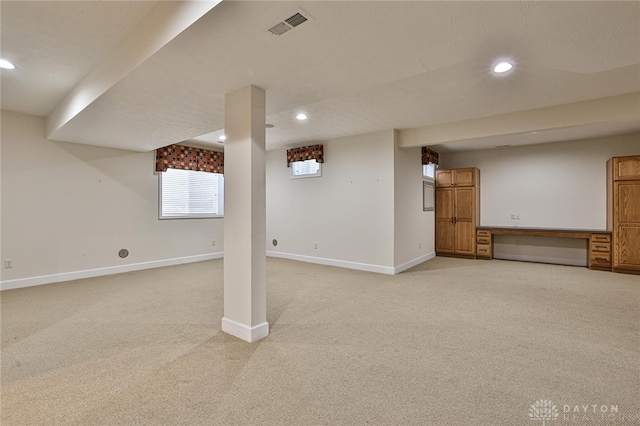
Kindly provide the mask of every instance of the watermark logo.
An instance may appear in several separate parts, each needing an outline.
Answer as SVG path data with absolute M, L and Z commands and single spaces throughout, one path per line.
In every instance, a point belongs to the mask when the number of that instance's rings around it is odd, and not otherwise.
M 529 413 L 529 417 L 533 420 L 538 421 L 542 421 L 542 426 L 546 426 L 546 421 L 552 420 L 556 420 L 559 416 L 559 412 L 557 407 L 552 401 L 548 400 L 538 400 L 530 406 Z
M 599 424 L 608 423 L 619 423 L 636 422 L 632 424 L 640 424 L 640 412 L 635 413 L 629 412 L 621 412 L 618 404 L 572 404 L 556 403 L 550 400 L 543 399 L 539 399 L 532 404 L 529 409 L 529 420 L 542 422 L 542 426 L 551 426 L 551 421 L 557 422 L 559 426 L 562 424 L 576 424 L 584 425 L 588 422 L 593 422 Z

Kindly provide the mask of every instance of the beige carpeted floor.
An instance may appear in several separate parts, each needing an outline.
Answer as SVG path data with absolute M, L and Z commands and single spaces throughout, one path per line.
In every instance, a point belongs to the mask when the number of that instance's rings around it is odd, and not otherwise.
M 252 345 L 222 333 L 222 260 L 214 261 L 2 292 L 1 296 L 2 376 L 2 425 L 319 425 L 541 425 L 544 418 L 547 425 L 640 425 L 640 277 L 569 267 L 505 261 L 482 261 L 436 258 L 396 277 L 274 259 L 268 259 L 268 318 L 272 334 Z M 550 421 L 551 412 L 530 419 L 530 407 L 539 399 L 554 402 L 559 417 Z

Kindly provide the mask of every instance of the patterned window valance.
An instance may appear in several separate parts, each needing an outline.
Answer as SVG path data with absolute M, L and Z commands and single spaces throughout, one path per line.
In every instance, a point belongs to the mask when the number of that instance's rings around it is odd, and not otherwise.
M 223 174 L 224 172 L 224 153 L 215 151 L 178 145 L 170 145 L 156 150 L 156 172 L 163 172 L 170 168 L 209 172 Z
M 428 147 L 422 147 L 422 165 L 431 164 L 429 163 L 438 165 L 439 163 L 439 153 L 433 150 Z
M 319 163 L 324 163 L 323 149 L 323 145 L 312 145 L 314 146 L 301 147 L 287 150 L 287 167 L 289 167 L 292 162 L 302 161 L 314 159 Z

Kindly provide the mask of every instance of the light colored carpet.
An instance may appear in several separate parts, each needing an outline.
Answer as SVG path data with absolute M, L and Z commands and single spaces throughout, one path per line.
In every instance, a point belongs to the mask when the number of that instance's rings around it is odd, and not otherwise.
M 569 267 L 516 262 L 437 258 L 395 277 L 275 259 L 268 259 L 268 319 L 272 334 L 252 345 L 222 333 L 222 260 L 213 261 L 2 292 L 1 297 L 2 391 L 2 425 L 353 425 L 542 425 L 543 418 L 529 418 L 531 404 L 540 399 L 555 402 L 559 417 L 545 425 L 640 425 L 640 277 Z M 601 407 L 612 408 L 619 411 L 603 417 Z M 575 406 L 589 405 L 588 412 L 574 413 Z

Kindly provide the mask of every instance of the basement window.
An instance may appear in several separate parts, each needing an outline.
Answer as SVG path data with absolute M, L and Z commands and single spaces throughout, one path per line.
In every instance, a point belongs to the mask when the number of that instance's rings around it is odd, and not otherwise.
M 437 165 L 432 163 L 428 163 L 430 164 L 423 165 L 423 178 L 426 179 L 435 179 L 435 174 L 437 167 Z
M 159 173 L 159 219 L 198 218 L 206 218 L 223 217 L 224 211 L 224 174 L 168 168 L 165 172 Z
M 309 160 L 293 162 L 290 164 L 291 174 L 291 179 L 304 178 L 314 177 L 318 177 L 322 176 L 322 164 L 318 162 L 314 159 Z

